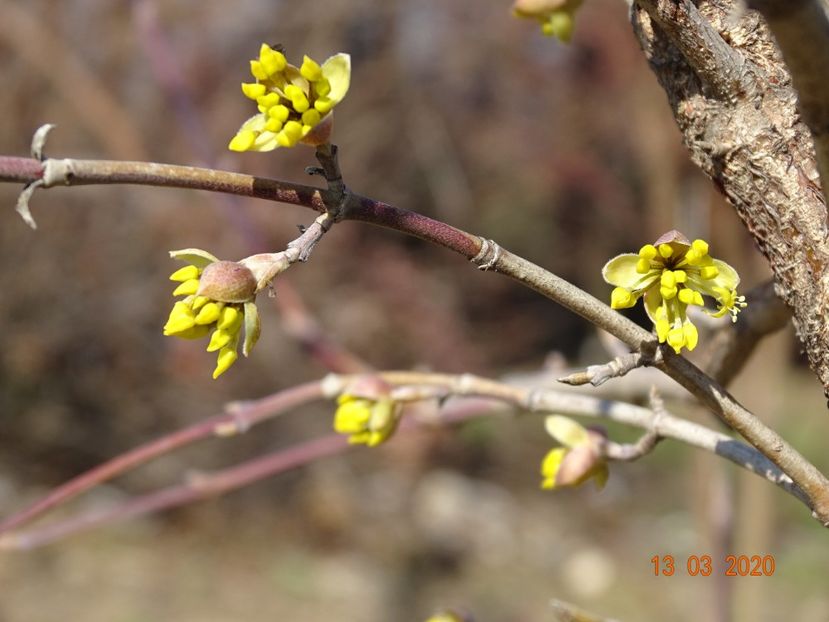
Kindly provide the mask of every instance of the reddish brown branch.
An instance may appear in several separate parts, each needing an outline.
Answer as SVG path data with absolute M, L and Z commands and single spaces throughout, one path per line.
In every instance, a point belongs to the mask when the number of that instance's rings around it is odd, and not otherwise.
M 259 400 L 230 405 L 226 414 L 216 416 L 138 447 L 96 467 L 56 488 L 45 497 L 34 504 L 0 523 L 0 533 L 11 530 L 31 521 L 57 505 L 64 503 L 97 485 L 133 469 L 158 457 L 199 440 L 215 436 L 225 436 L 246 431 L 251 426 L 278 415 L 309 401 L 323 397 L 320 382 L 311 382 L 288 389 Z

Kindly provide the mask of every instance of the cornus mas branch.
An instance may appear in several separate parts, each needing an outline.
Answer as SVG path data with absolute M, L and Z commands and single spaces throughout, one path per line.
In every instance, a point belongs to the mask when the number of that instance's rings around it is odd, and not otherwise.
M 304 404 L 333 397 L 364 376 L 330 376 L 323 380 L 296 386 L 258 400 L 229 405 L 227 412 L 149 442 L 96 467 L 57 488 L 38 502 L 5 520 L 0 526 L 0 548 L 32 548 L 100 525 L 186 504 L 237 489 L 264 478 L 352 448 L 342 436 L 322 437 L 255 458 L 226 469 L 189 478 L 185 483 L 131 499 L 103 510 L 85 513 L 43 527 L 21 532 L 13 531 L 96 486 L 117 477 L 161 456 L 207 438 L 231 436 Z M 525 411 L 541 413 L 561 413 L 613 421 L 644 429 L 654 442 L 658 438 L 670 438 L 714 453 L 772 482 L 808 505 L 810 500 L 791 480 L 758 451 L 724 434 L 674 416 L 655 403 L 653 410 L 629 404 L 546 389 L 537 390 L 514 386 L 470 375 L 433 374 L 405 372 L 379 372 L 377 376 L 392 387 L 394 398 L 407 401 L 443 399 L 452 396 L 464 398 L 447 404 L 441 411 L 438 423 L 447 424 L 490 414 L 506 405 Z M 608 460 L 632 460 L 648 452 L 654 443 L 641 442 L 641 447 L 609 443 Z M 412 427 L 404 421 L 403 429 Z
M 495 243 L 419 214 L 352 193 L 348 194 L 248 175 L 202 168 L 150 163 L 62 159 L 39 160 L 0 156 L 0 181 L 30 184 L 41 179 L 43 189 L 59 185 L 78 185 L 123 183 L 198 189 L 223 192 L 305 206 L 320 212 L 336 206 L 339 219 L 365 222 L 393 229 L 436 244 L 462 255 L 482 269 L 500 272 L 562 305 L 615 336 L 632 349 L 648 357 L 652 364 L 678 382 L 781 469 L 804 493 L 815 517 L 825 526 L 829 526 L 829 480 L 794 448 L 745 408 L 720 385 L 687 360 L 658 345 L 654 335 L 613 310 L 601 301 L 552 273 L 502 248 Z

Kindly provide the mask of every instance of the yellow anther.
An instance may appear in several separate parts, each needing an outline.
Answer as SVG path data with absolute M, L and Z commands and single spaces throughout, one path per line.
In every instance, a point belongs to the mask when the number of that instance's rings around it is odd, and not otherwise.
M 330 99 L 326 97 L 321 97 L 314 102 L 314 108 L 318 111 L 323 115 L 327 114 L 334 106 L 334 102 Z
M 709 251 L 709 247 L 708 243 L 701 239 L 697 239 L 692 243 L 691 248 L 701 257 L 707 255 Z
M 305 54 L 300 70 L 300 74 L 310 82 L 314 82 L 322 78 L 322 70 L 320 65 Z
M 221 310 L 221 303 L 210 302 L 204 305 L 196 316 L 195 321 L 196 325 L 208 325 L 214 323 L 219 318 Z
M 696 291 L 694 291 L 694 298 L 693 303 L 698 306 L 704 306 L 704 301 L 700 292 Z
M 323 97 L 327 96 L 330 92 L 331 88 L 330 83 L 326 78 L 322 78 L 313 82 L 313 89 L 315 94 L 319 97 Z
M 665 300 L 669 300 L 674 298 L 677 294 L 678 290 L 675 286 L 662 286 L 660 289 L 660 294 Z
M 673 273 L 676 283 L 685 283 L 687 279 L 687 273 L 683 270 L 674 270 Z
M 264 84 L 254 83 L 242 83 L 241 88 L 244 95 L 250 99 L 255 100 L 264 95 L 266 91 L 266 88 Z
M 242 152 L 248 150 L 254 144 L 257 134 L 251 130 L 240 130 L 233 138 L 227 147 L 232 151 Z
M 230 347 L 225 347 L 220 350 L 217 360 L 217 365 L 213 373 L 213 379 L 215 379 L 227 370 L 238 358 L 238 354 L 234 348 Z
M 616 287 L 611 294 L 611 307 L 614 309 L 628 308 L 634 305 L 636 301 L 635 297 L 627 290 L 621 287 Z
M 198 289 L 199 285 L 199 279 L 189 279 L 178 286 L 173 292 L 173 296 L 186 295 L 191 295 L 195 294 Z
M 644 274 L 650 271 L 651 268 L 650 261 L 644 258 L 640 258 L 637 262 L 636 267 L 636 272 L 640 274 Z
M 262 44 L 260 48 L 259 60 L 263 68 L 269 76 L 271 76 L 284 70 L 286 66 L 287 62 L 284 56 L 281 52 L 274 50 L 266 44 Z
M 310 103 L 304 93 L 301 93 L 295 97 L 291 100 L 293 108 L 299 113 L 302 113 L 306 111 L 310 108 Z
M 243 314 L 237 307 L 231 306 L 225 306 L 221 311 L 221 316 L 217 322 L 217 328 L 233 332 L 240 326 L 243 318 Z
M 277 119 L 269 118 L 265 125 L 265 130 L 276 133 L 282 129 L 283 123 Z
M 309 126 L 313 127 L 319 123 L 321 119 L 321 115 L 316 109 L 310 109 L 305 111 L 302 115 L 302 123 Z
M 189 265 L 176 270 L 169 278 L 173 281 L 182 282 L 198 278 L 199 274 L 199 269 L 193 265 Z
M 288 99 L 292 99 L 297 96 L 304 93 L 301 88 L 294 84 L 289 84 L 285 86 L 284 91 L 285 95 Z
M 667 259 L 671 257 L 673 253 L 673 248 L 668 244 L 659 244 L 658 250 L 659 254 L 662 258 Z
M 271 92 L 257 98 L 256 100 L 259 105 L 259 109 L 263 112 L 278 104 L 280 99 L 278 94 Z
M 688 288 L 683 288 L 678 291 L 678 298 L 681 303 L 688 305 L 696 304 L 696 293 L 699 297 L 699 293 L 692 290 Z
M 661 275 L 660 283 L 664 287 L 670 288 L 675 286 L 676 282 L 675 276 L 673 272 L 669 270 L 664 270 Z
M 702 278 L 708 280 L 716 278 L 719 274 L 719 271 L 717 267 L 713 265 L 708 266 L 700 268 L 700 274 Z
M 296 121 L 288 121 L 284 126 L 283 133 L 287 135 L 292 142 L 298 141 L 301 136 L 302 131 L 302 127 L 300 123 Z
M 267 72 L 259 60 L 250 60 L 250 70 L 252 75 L 259 80 L 266 80 L 269 76 Z
M 641 259 L 651 260 L 655 258 L 657 254 L 657 250 L 656 247 L 650 244 L 645 244 L 640 250 L 638 254 Z
M 275 119 L 283 123 L 287 120 L 290 114 L 289 109 L 284 105 L 280 104 L 269 108 L 268 112 L 268 116 L 273 119 Z
M 220 349 L 226 346 L 234 335 L 232 333 L 221 329 L 216 329 L 213 333 L 206 349 L 209 353 Z

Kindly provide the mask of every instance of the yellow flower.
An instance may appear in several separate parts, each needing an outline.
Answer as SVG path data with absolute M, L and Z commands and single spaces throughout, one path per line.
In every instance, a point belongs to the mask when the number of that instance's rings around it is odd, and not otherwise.
M 611 308 L 618 309 L 631 307 L 644 295 L 645 309 L 654 324 L 660 344 L 666 342 L 679 354 L 683 346 L 692 351 L 697 345 L 698 331 L 687 315 L 688 305 L 704 306 L 704 295 L 717 301 L 718 308 L 716 312 L 705 311 L 711 315 L 719 318 L 730 312 L 732 321 L 736 321 L 738 313 L 746 306 L 745 297 L 736 293 L 740 280 L 736 271 L 727 263 L 710 257 L 708 243 L 699 238 L 692 243 L 682 234 L 674 230 L 663 235 L 655 243 L 643 246 L 637 254 L 622 254 L 609 261 L 603 268 L 603 278 L 610 284 L 616 286 L 611 295 Z
M 214 379 L 226 371 L 238 358 L 238 346 L 244 326 L 245 337 L 242 352 L 247 357 L 259 338 L 260 326 L 257 308 L 254 303 L 257 286 L 256 278 L 248 267 L 240 263 L 219 260 L 211 254 L 198 248 L 171 252 L 171 257 L 185 261 L 188 265 L 174 272 L 169 279 L 179 283 L 172 295 L 185 297 L 175 303 L 163 330 L 165 335 L 188 339 L 199 339 L 212 333 L 207 348 L 208 352 L 218 351 L 217 365 L 213 373 Z
M 365 398 L 350 394 L 343 394 L 337 399 L 338 407 L 335 412 L 334 425 L 335 431 L 342 434 L 349 434 L 349 444 L 365 444 L 369 446 L 375 446 L 384 442 L 394 433 L 398 424 L 402 405 L 387 397 L 376 399 Z
M 320 65 L 306 55 L 300 68 L 288 63 L 284 55 L 266 44 L 262 44 L 258 59 L 250 61 L 250 70 L 256 82 L 242 84 L 243 95 L 257 102 L 259 113 L 247 120 L 229 143 L 229 149 L 235 151 L 270 151 L 279 147 L 291 147 L 300 142 L 317 145 L 327 142 L 331 132 L 332 110 L 346 95 L 350 82 L 350 55 L 341 53 L 333 56 Z
M 608 477 L 608 468 L 602 452 L 602 445 L 606 439 L 601 431 L 585 428 L 573 420 L 559 415 L 552 415 L 546 418 L 545 427 L 548 433 L 562 445 L 547 452 L 541 464 L 542 489 L 551 489 L 570 486 L 575 487 L 592 478 L 600 490 L 605 484 Z
M 575 13 L 581 4 L 583 0 L 515 0 L 512 11 L 516 17 L 534 19 L 540 23 L 544 35 L 553 36 L 564 42 L 569 42 L 572 37 Z

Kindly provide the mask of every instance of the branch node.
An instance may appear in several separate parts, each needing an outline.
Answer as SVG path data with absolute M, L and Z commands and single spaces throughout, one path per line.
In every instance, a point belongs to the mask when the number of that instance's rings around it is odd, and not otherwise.
M 469 261 L 477 265 L 480 270 L 486 271 L 495 267 L 499 261 L 502 251 L 501 247 L 494 241 L 490 239 L 480 238 L 481 248 L 478 254 Z
M 648 364 L 649 360 L 646 356 L 638 352 L 634 352 L 615 358 L 606 364 L 588 366 L 586 370 L 578 371 L 558 379 L 559 382 L 572 386 L 581 386 L 589 383 L 596 388 L 611 378 L 623 376 L 634 369 Z

